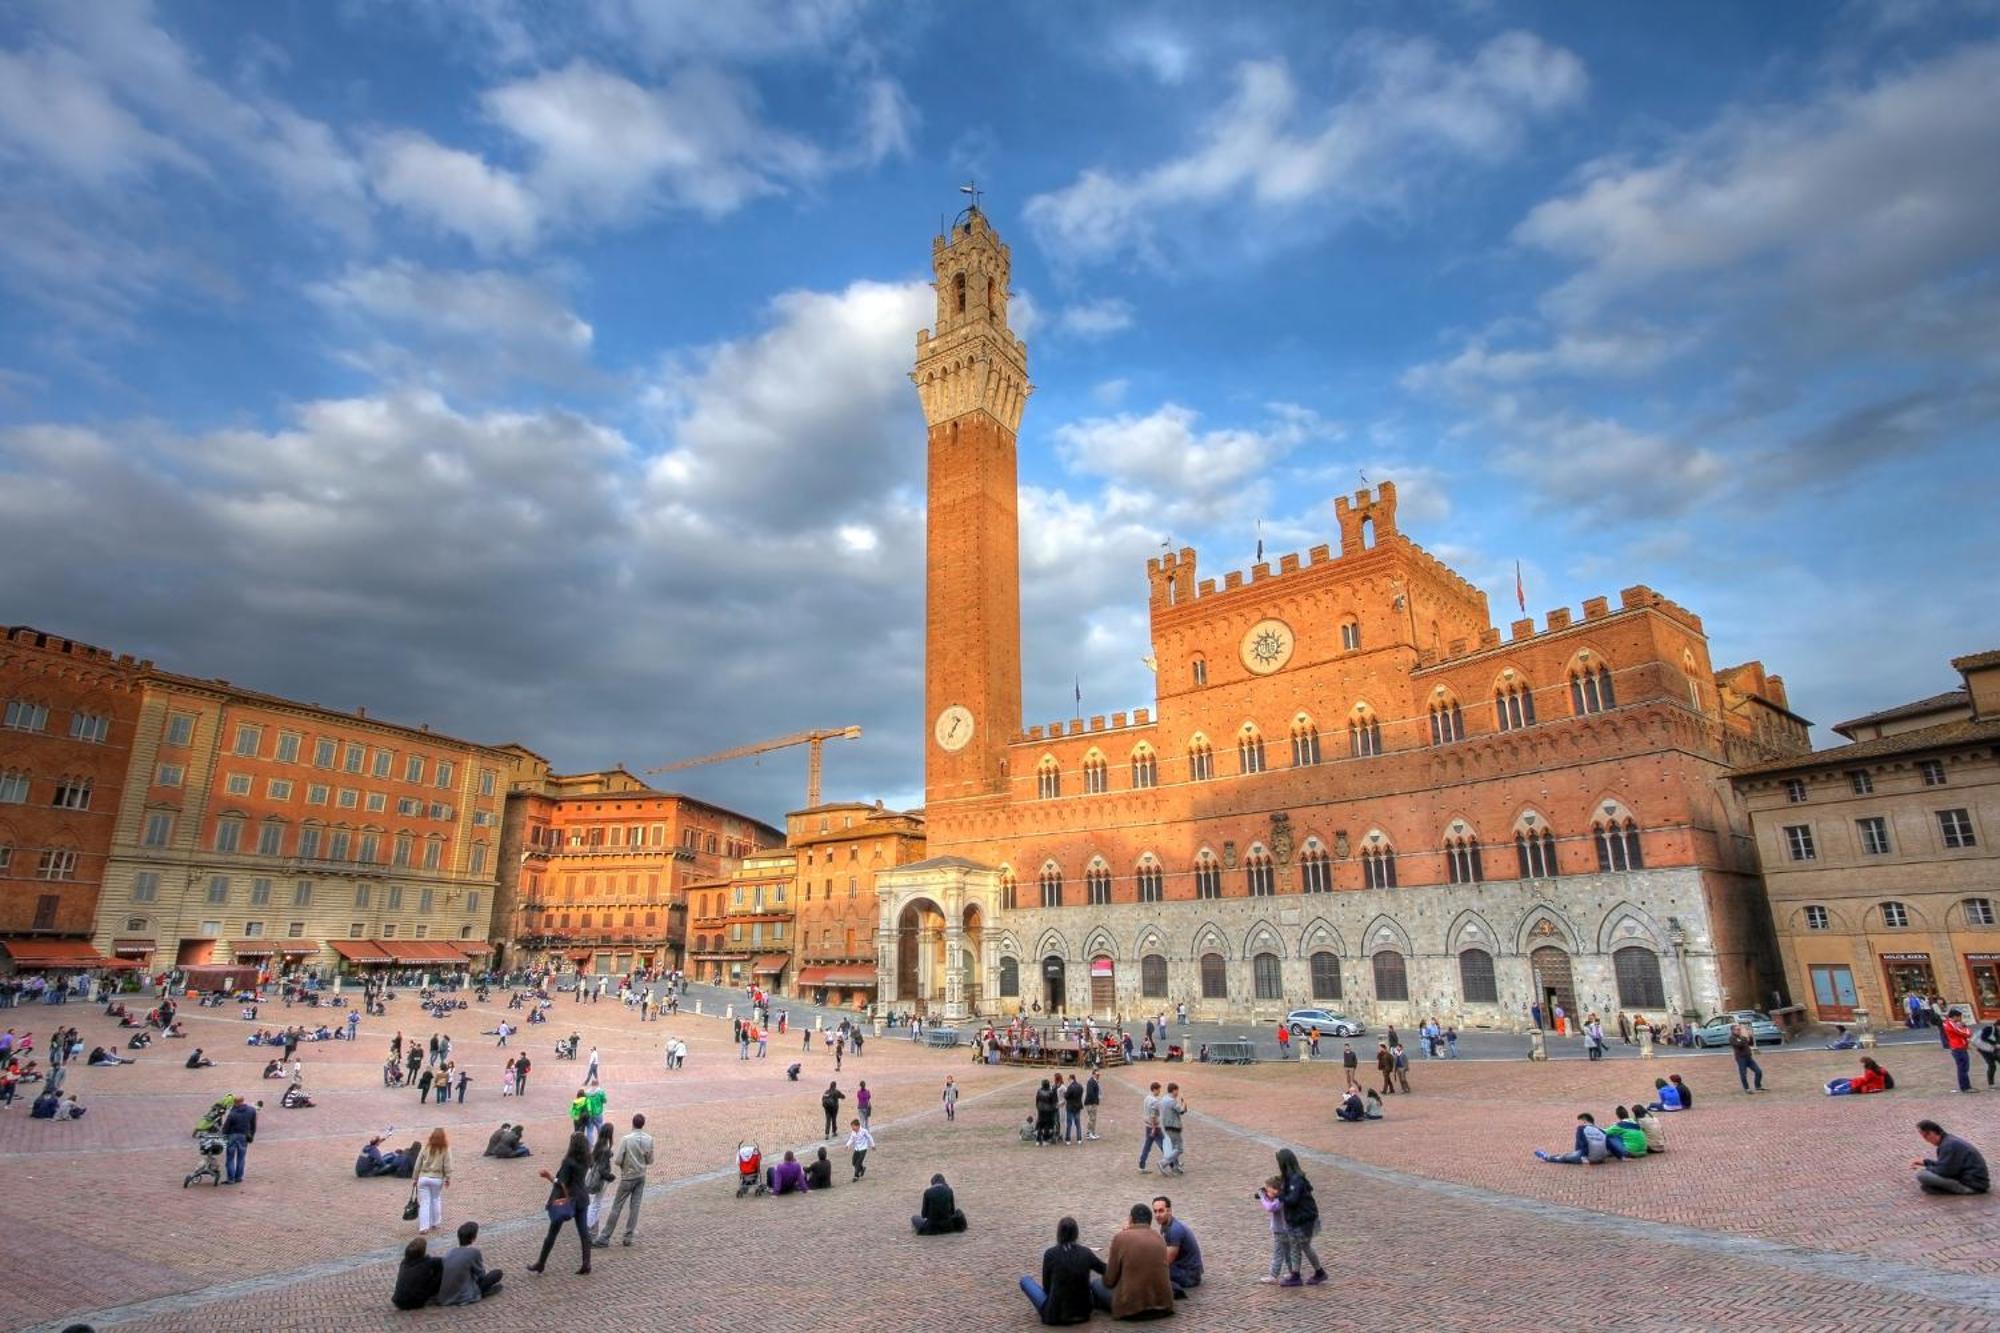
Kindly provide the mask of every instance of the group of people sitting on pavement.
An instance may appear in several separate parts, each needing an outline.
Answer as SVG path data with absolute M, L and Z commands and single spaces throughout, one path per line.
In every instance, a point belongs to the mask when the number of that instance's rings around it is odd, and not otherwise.
M 441 1257 L 430 1255 L 427 1238 L 417 1235 L 407 1244 L 391 1296 L 392 1304 L 399 1310 L 417 1310 L 429 1305 L 448 1306 L 471 1304 L 499 1294 L 503 1274 L 500 1269 L 488 1269 L 476 1242 L 479 1231 L 477 1222 L 468 1221 L 457 1227 L 457 1245 Z
M 1045 1326 L 1085 1324 L 1100 1310 L 1119 1320 L 1145 1320 L 1173 1315 L 1175 1303 L 1201 1284 L 1203 1267 L 1200 1248 L 1187 1224 L 1174 1216 L 1171 1199 L 1162 1196 L 1131 1206 L 1127 1224 L 1113 1235 L 1104 1258 L 1079 1242 L 1080 1230 L 1074 1217 L 1063 1217 L 1057 1224 L 1056 1243 L 1044 1252 L 1040 1281 L 1023 1275 L 1018 1284 Z
M 1336 1119 L 1345 1122 L 1355 1122 L 1384 1119 L 1384 1106 L 1379 1093 L 1373 1089 L 1362 1089 L 1357 1083 L 1349 1081 L 1346 1092 L 1335 1111 Z
M 1538 1148 L 1533 1155 L 1540 1161 L 1558 1164 L 1601 1164 L 1610 1160 L 1638 1158 L 1667 1150 L 1664 1129 L 1657 1115 L 1659 1107 L 1640 1102 L 1629 1108 L 1621 1105 L 1615 1109 L 1615 1121 L 1609 1129 L 1600 1128 L 1591 1112 L 1579 1113 L 1572 1150 L 1555 1155 Z

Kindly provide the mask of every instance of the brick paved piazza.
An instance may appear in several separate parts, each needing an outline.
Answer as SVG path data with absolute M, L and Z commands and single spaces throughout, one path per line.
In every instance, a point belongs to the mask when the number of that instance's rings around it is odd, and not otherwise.
M 1188 1175 L 1167 1185 L 1206 1250 L 1209 1280 L 1183 1307 L 1180 1328 L 1996 1328 L 2000 1323 L 2000 1210 L 1992 1199 L 1938 1200 L 1917 1193 L 1906 1164 L 1922 1147 L 1910 1126 L 1925 1115 L 2000 1149 L 2000 1095 L 1956 1096 L 1941 1051 L 1914 1046 L 1885 1053 L 1900 1088 L 1880 1097 L 1828 1100 L 1817 1089 L 1852 1058 L 1816 1050 L 1770 1054 L 1767 1095 L 1741 1096 L 1726 1056 L 1674 1060 L 1700 1093 L 1697 1111 L 1667 1119 L 1671 1152 L 1644 1162 L 1575 1169 L 1533 1163 L 1531 1146 L 1564 1146 L 1577 1108 L 1604 1112 L 1648 1083 L 1656 1065 L 1468 1061 L 1415 1068 L 1416 1096 L 1393 1098 L 1388 1122 L 1350 1127 L 1330 1120 L 1334 1066 L 1148 1067 L 1111 1073 L 1099 1144 L 1038 1150 L 1017 1141 L 1034 1078 L 885 1036 L 845 1066 L 842 1088 L 868 1079 L 879 1140 L 866 1181 L 803 1198 L 734 1200 L 732 1154 L 745 1134 L 772 1150 L 812 1143 L 831 1059 L 816 1047 L 798 1084 L 783 1080 L 797 1037 L 748 1065 L 735 1060 L 722 1019 L 685 1016 L 643 1026 L 617 1004 L 557 1005 L 556 1022 L 525 1039 L 537 1065 L 525 1107 L 534 1159 L 500 1163 L 477 1156 L 489 1131 L 524 1106 L 496 1095 L 500 1059 L 477 1034 L 499 1011 L 476 1009 L 447 1021 L 478 1075 L 467 1105 L 418 1109 L 414 1094 L 383 1089 L 378 1070 L 390 1032 L 429 1033 L 407 997 L 363 1028 L 363 1041 L 302 1047 L 318 1108 L 284 1112 L 234 1011 L 191 1010 L 192 1043 L 159 1043 L 134 1067 L 72 1071 L 90 1116 L 74 1125 L 29 1120 L 24 1104 L 0 1115 L 7 1188 L 0 1196 L 0 1325 L 59 1328 L 72 1318 L 129 1329 L 519 1328 L 1026 1329 L 1035 1326 L 1013 1278 L 1035 1267 L 1059 1214 L 1074 1213 L 1096 1246 L 1161 1180 L 1135 1172 L 1140 1078 L 1155 1071 L 1181 1079 L 1191 1105 Z M 524 1272 L 542 1233 L 540 1165 L 551 1165 L 579 1066 L 555 1062 L 549 1045 L 573 1023 L 601 1046 L 616 1123 L 644 1109 L 660 1146 L 638 1247 L 599 1252 L 592 1276 L 578 1277 L 572 1231 L 542 1278 Z M 393 1121 L 403 1142 L 440 1121 L 454 1135 L 458 1173 L 446 1196 L 446 1225 L 477 1217 L 488 1261 L 507 1270 L 503 1296 L 473 1308 L 399 1315 L 387 1304 L 395 1256 L 415 1225 L 401 1222 L 402 1182 L 355 1179 L 350 1163 L 366 1135 Z M 1317 1185 L 1332 1284 L 1286 1291 L 1257 1284 L 1269 1256 L 1263 1215 L 1248 1197 L 1281 1143 L 1296 1145 Z M 182 1189 L 196 1114 L 232 1088 L 268 1101 L 243 1187 Z M 906 1221 L 933 1170 L 948 1174 L 973 1225 L 963 1237 L 916 1239 Z M 95 1044 L 113 1035 L 95 1005 L 0 1013 L 0 1025 L 45 1032 L 61 1016 Z M 949 1071 L 966 1090 L 956 1125 L 943 1122 L 935 1094 Z M 657 1052 L 668 1033 L 690 1040 L 689 1069 L 667 1074 Z M 219 1060 L 211 1071 L 181 1068 L 193 1041 Z

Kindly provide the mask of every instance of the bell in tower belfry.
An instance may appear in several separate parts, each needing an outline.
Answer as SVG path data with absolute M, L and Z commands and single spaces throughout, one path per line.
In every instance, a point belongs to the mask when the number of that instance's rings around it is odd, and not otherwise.
M 934 803 L 999 795 L 1006 787 L 1006 745 L 1021 725 L 1017 468 L 1015 437 L 1029 392 L 1025 348 L 1006 323 L 1011 253 L 993 229 L 975 200 L 956 217 L 948 234 L 934 238 L 932 250 L 936 312 L 934 329 L 918 331 L 914 379 L 928 427 L 926 609 L 926 800 Z

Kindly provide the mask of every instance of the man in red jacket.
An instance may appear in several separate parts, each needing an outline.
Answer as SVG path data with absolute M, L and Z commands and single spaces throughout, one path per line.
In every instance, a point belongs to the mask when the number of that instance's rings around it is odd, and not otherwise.
M 1975 1091 L 1970 1081 L 1968 1048 L 1971 1032 L 1960 1011 L 1954 1008 L 1947 1015 L 1942 1026 L 1942 1038 L 1953 1059 L 1956 1070 L 1958 1089 L 1962 1094 Z

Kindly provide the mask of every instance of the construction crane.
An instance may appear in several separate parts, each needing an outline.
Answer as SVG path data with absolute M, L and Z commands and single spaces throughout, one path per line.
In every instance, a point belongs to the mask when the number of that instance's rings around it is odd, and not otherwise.
M 802 744 L 809 746 L 809 759 L 807 785 L 807 804 L 808 808 L 819 806 L 821 797 L 822 743 L 828 739 L 858 739 L 862 733 L 860 726 L 847 726 L 842 728 L 808 730 L 779 738 L 738 747 L 645 770 L 649 774 L 661 774 L 761 754 Z

